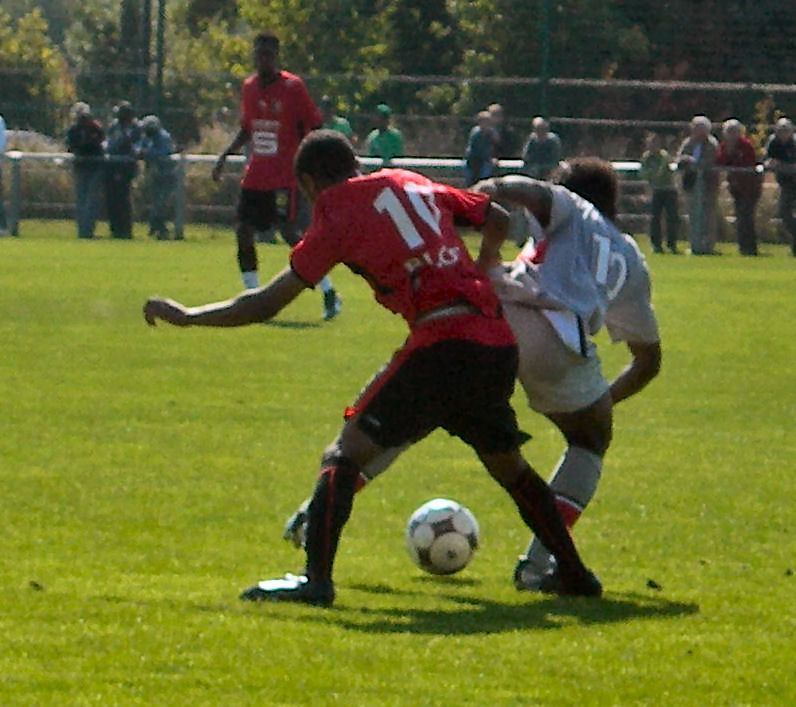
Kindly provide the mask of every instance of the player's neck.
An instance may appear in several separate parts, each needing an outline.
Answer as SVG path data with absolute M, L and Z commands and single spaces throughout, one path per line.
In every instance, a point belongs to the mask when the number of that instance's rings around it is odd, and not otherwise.
M 271 84 L 277 80 L 279 76 L 280 72 L 277 68 L 273 72 L 265 73 L 258 73 L 258 85 L 261 87 L 265 87 Z

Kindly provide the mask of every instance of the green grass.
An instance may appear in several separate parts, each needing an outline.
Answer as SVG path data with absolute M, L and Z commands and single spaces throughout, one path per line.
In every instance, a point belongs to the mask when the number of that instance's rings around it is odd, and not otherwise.
M 332 275 L 346 303 L 340 319 L 321 325 L 319 295 L 307 292 L 272 324 L 235 330 L 148 329 L 139 312 L 146 296 L 158 292 L 193 304 L 229 296 L 239 288 L 232 235 L 222 229 L 189 232 L 186 243 L 74 239 L 72 223 L 24 223 L 24 238 L 0 238 L 0 504 L 3 533 L 0 542 L 0 704 L 5 705 L 410 705 L 788 705 L 796 691 L 796 565 L 793 422 L 796 417 L 794 261 L 782 246 L 763 246 L 768 258 L 742 259 L 726 244 L 721 258 L 649 257 L 664 346 L 664 368 L 647 391 L 617 408 L 615 437 L 598 495 L 575 531 L 581 553 L 605 583 L 603 601 L 545 598 L 515 592 L 508 578 L 527 537 L 509 501 L 488 478 L 465 445 L 438 432 L 403 456 L 389 473 L 360 496 L 341 543 L 336 570 L 338 601 L 333 609 L 240 603 L 236 594 L 254 580 L 300 568 L 301 557 L 279 538 L 284 520 L 312 488 L 320 452 L 337 430 L 343 408 L 404 337 L 403 324 L 373 303 L 365 284 L 339 267 Z M 403 547 L 403 525 L 413 509 L 434 496 L 450 496 L 468 505 L 481 523 L 483 545 L 467 569 L 451 578 L 433 579 L 412 567 Z M 535 437 L 524 449 L 532 463 L 547 476 L 563 446 L 552 426 L 526 409 L 519 393 L 514 400 L 522 423 Z M 285 264 L 286 247 L 261 246 L 262 271 L 273 274 Z M 599 338 L 606 370 L 613 375 L 625 362 L 624 349 Z

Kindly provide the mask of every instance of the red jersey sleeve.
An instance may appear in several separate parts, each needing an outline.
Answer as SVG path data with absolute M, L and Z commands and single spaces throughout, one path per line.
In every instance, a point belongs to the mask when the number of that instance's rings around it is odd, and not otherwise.
M 314 287 L 334 266 L 342 260 L 341 241 L 321 202 L 322 196 L 315 207 L 311 224 L 305 232 L 303 238 L 292 248 L 290 256 L 290 265 L 296 275 L 309 285 Z

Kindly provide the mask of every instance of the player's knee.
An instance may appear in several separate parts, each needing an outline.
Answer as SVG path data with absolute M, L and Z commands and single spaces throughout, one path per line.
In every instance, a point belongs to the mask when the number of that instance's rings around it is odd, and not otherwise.
M 570 446 L 582 448 L 598 456 L 603 457 L 609 448 L 612 438 L 612 428 L 610 424 L 608 425 L 596 425 L 580 430 L 574 431 L 566 435 L 566 440 Z

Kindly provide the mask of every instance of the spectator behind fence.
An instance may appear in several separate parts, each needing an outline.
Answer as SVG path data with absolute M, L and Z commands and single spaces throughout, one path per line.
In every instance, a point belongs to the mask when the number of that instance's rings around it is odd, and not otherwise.
M 111 238 L 128 239 L 132 238 L 132 219 L 131 184 L 137 173 L 136 154 L 142 137 L 141 128 L 135 117 L 133 109 L 129 102 L 123 101 L 114 108 L 115 119 L 108 128 L 105 149 L 109 158 L 105 170 L 105 192 L 107 213 Z
M 786 117 L 782 117 L 776 122 L 774 134 L 767 140 L 765 152 L 765 167 L 774 171 L 780 191 L 779 195 L 778 214 L 782 221 L 782 225 L 788 233 L 790 238 L 792 255 L 796 257 L 796 216 L 794 216 L 794 207 L 796 207 L 796 140 L 792 121 Z
M 487 109 L 491 115 L 492 121 L 492 125 L 495 135 L 495 157 L 498 159 L 511 159 L 519 157 L 520 148 L 519 139 L 515 131 L 510 125 L 506 119 L 506 114 L 501 104 L 493 103 Z
M 149 235 L 161 240 L 168 240 L 169 234 L 167 225 L 172 207 L 172 200 L 177 184 L 176 164 L 170 157 L 175 151 L 170 134 L 162 127 L 160 119 L 154 115 L 147 115 L 141 121 L 142 136 L 140 154 L 146 165 L 146 174 L 149 198 Z M 175 239 L 180 239 L 181 235 L 177 234 Z
M 388 166 L 392 159 L 403 155 L 403 137 L 401 132 L 391 125 L 391 117 L 392 113 L 390 107 L 383 102 L 376 106 L 375 121 L 376 126 L 369 134 L 366 141 L 366 151 L 368 156 L 381 158 L 384 166 Z
M 72 121 L 66 135 L 66 146 L 68 151 L 73 154 L 73 170 L 76 200 L 76 219 L 79 238 L 93 238 L 99 208 L 100 188 L 104 172 L 103 151 L 104 132 L 101 125 L 92 115 L 90 106 L 84 102 L 77 102 L 71 109 Z
M 738 248 L 740 255 L 753 256 L 758 254 L 755 224 L 755 210 L 762 191 L 762 176 L 756 171 L 757 161 L 757 154 L 751 142 L 745 135 L 745 127 L 735 118 L 724 121 L 722 128 L 722 137 L 716 157 L 716 163 L 730 168 L 726 175 L 727 186 L 734 202 L 734 206 Z
M 353 134 L 352 128 L 348 119 L 338 114 L 334 99 L 330 95 L 325 95 L 321 97 L 320 108 L 323 118 L 322 128 L 327 129 L 334 130 L 342 134 L 350 140 L 352 144 L 356 144 L 356 138 Z
M 666 243 L 671 253 L 676 254 L 679 225 L 679 216 L 678 193 L 671 168 L 672 159 L 668 151 L 663 147 L 660 135 L 651 132 L 647 139 L 647 150 L 642 154 L 640 176 L 649 183 L 651 191 L 650 210 L 650 226 L 649 233 L 653 251 L 657 253 L 663 253 L 662 232 L 662 221 L 664 216 L 666 221 Z
M 8 235 L 8 227 L 5 208 L 2 174 L 2 163 L 6 145 L 6 124 L 2 115 L 0 115 L 0 236 Z
M 492 126 L 492 117 L 489 111 L 484 110 L 479 112 L 476 117 L 476 122 L 469 134 L 465 155 L 465 174 L 467 187 L 493 175 L 496 161 L 495 155 L 496 135 Z
M 548 121 L 542 117 L 538 116 L 532 120 L 532 131 L 528 138 L 523 150 L 523 172 L 533 178 L 543 180 L 548 178 L 553 169 L 557 167 L 561 158 L 562 149 L 561 140 L 555 132 L 550 131 Z
M 691 253 L 695 255 L 708 255 L 715 254 L 715 245 L 717 234 L 717 210 L 719 174 L 715 167 L 716 154 L 718 149 L 718 142 L 711 132 L 711 122 L 705 115 L 697 115 L 692 118 L 690 125 L 690 135 L 684 140 L 679 149 L 676 160 L 682 175 L 682 184 L 689 201 L 690 244 Z

